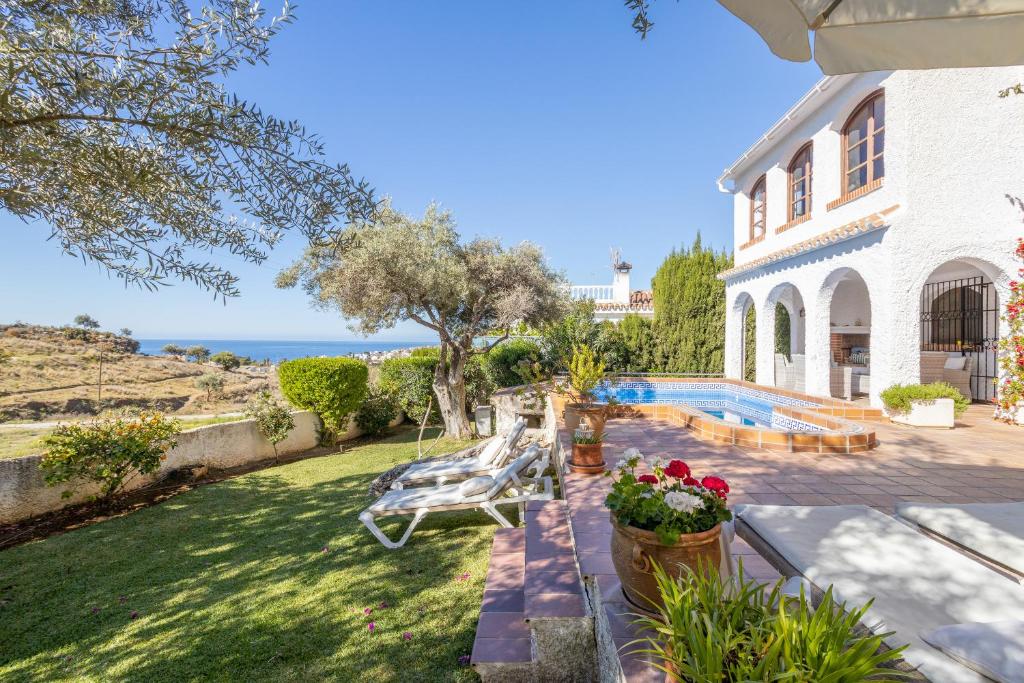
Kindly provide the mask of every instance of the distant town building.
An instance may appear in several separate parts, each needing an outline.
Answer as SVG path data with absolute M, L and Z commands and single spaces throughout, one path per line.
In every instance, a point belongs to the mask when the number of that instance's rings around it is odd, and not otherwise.
M 591 299 L 595 304 L 595 317 L 599 320 L 621 321 L 626 315 L 631 313 L 650 318 L 654 316 L 653 297 L 651 290 L 630 290 L 630 278 L 631 264 L 622 260 L 618 250 L 612 250 L 612 283 L 608 285 L 572 285 L 570 289 L 571 297 L 576 300 Z

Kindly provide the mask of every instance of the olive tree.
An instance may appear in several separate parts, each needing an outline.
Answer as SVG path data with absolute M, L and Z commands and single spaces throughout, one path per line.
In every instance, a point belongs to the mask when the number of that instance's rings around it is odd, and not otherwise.
M 312 246 L 299 261 L 279 275 L 278 286 L 301 285 L 320 307 L 337 309 L 346 318 L 352 320 L 352 330 L 370 335 L 409 319 L 431 330 L 439 339 L 439 361 L 434 369 L 433 389 L 448 434 L 463 439 L 471 434 L 466 405 L 466 364 L 471 355 L 485 353 L 506 338 L 510 328 L 520 322 L 535 326 L 557 318 L 564 312 L 567 293 L 562 276 L 548 266 L 539 247 L 526 242 L 505 249 L 497 239 L 478 238 L 461 242 L 452 214 L 432 204 L 420 219 L 397 212 L 385 201 L 371 221 L 360 221 L 346 229 L 335 247 Z M 478 337 L 490 331 L 498 336 L 488 344 L 474 344 Z
M 345 166 L 328 163 L 320 139 L 296 121 L 280 120 L 230 92 L 226 84 L 239 66 L 267 62 L 270 40 L 295 16 L 286 1 L 280 14 L 272 16 L 252 0 L 64 0 L 60 2 L 1 2 L 0 9 L 0 207 L 25 221 L 45 223 L 65 253 L 96 262 L 129 283 L 152 289 L 172 278 L 193 282 L 223 297 L 237 295 L 237 277 L 208 259 L 204 252 L 220 250 L 259 264 L 287 230 L 297 230 L 314 242 L 333 240 L 338 226 L 373 212 L 372 191 Z

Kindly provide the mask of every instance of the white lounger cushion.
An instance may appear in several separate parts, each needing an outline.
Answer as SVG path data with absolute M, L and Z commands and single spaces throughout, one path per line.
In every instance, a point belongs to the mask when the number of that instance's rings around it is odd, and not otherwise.
M 452 484 L 436 487 L 423 487 L 388 491 L 366 509 L 378 516 L 385 512 L 392 511 L 406 511 L 452 505 L 458 505 L 486 500 L 487 496 L 483 493 L 470 496 L 465 495 L 461 490 L 461 484 Z
M 990 623 L 972 623 L 944 626 L 921 635 L 925 641 L 970 668 L 1000 683 L 1024 683 L 1024 621 L 1002 621 Z
M 737 515 L 801 574 L 823 590 L 832 584 L 836 599 L 858 606 L 875 599 L 865 624 L 870 628 L 897 632 L 885 641 L 892 647 L 910 643 L 903 657 L 934 682 L 977 682 L 985 679 L 924 642 L 919 634 L 948 624 L 1024 619 L 1024 588 L 978 562 L 884 514 L 866 506 L 782 506 L 752 505 L 737 507 Z
M 466 480 L 459 484 L 460 492 L 466 496 L 471 496 L 486 492 L 494 483 L 494 479 L 490 476 L 479 476 Z
M 956 505 L 904 503 L 895 506 L 898 515 L 914 523 L 982 556 L 1024 575 L 1024 503 L 1018 502 L 1001 503 L 981 503 Z
M 492 470 L 503 466 L 525 431 L 526 421 L 520 417 L 506 436 L 493 436 L 475 456 L 458 457 L 466 451 L 461 451 L 446 459 L 415 463 L 394 481 L 398 487 L 410 483 L 428 483 L 469 477 L 479 474 L 486 474 Z

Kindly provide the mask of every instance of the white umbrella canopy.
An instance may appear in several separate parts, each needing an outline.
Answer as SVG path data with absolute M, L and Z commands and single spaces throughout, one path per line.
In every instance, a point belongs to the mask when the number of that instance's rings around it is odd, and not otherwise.
M 1024 0 L 718 0 L 720 4 L 757 31 L 777 56 L 792 61 L 807 61 L 812 59 L 808 33 L 814 31 L 814 58 L 826 75 L 885 70 L 1024 65 Z

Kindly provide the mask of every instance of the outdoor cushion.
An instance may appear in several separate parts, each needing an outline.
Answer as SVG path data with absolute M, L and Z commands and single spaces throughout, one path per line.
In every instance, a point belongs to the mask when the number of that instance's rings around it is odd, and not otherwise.
M 960 371 L 964 369 L 967 358 L 963 356 L 952 356 L 947 358 L 944 365 L 944 369 Z
M 909 644 L 902 656 L 932 681 L 979 682 L 984 678 L 923 642 L 919 634 L 941 626 L 966 622 L 1024 619 L 1024 587 L 947 546 L 874 509 L 859 505 L 827 506 L 785 506 L 751 505 L 737 506 L 736 515 L 801 574 L 823 590 L 831 585 L 837 601 L 859 606 L 875 598 L 864 624 L 875 632 L 896 631 L 885 640 L 892 647 Z
M 895 508 L 899 516 L 1024 576 L 1024 502 L 1008 502 L 1004 503 L 940 504 L 900 503 Z
M 490 476 L 477 476 L 462 482 L 459 486 L 460 492 L 465 496 L 473 496 L 487 491 L 494 483 L 494 479 Z
M 369 506 L 367 510 L 377 514 L 391 510 L 397 511 L 412 510 L 423 507 L 434 507 L 472 502 L 486 499 L 485 495 L 467 496 L 460 491 L 460 484 L 451 484 L 435 487 L 425 487 L 395 490 L 388 491 Z
M 1000 683 L 1024 683 L 1024 621 L 1013 620 L 988 623 L 968 623 L 945 626 L 920 634 L 926 642 L 968 667 Z

